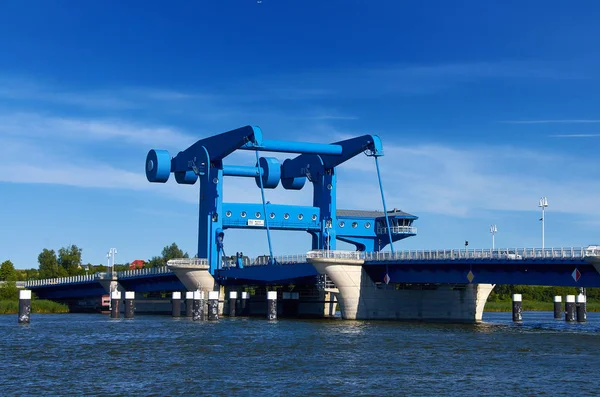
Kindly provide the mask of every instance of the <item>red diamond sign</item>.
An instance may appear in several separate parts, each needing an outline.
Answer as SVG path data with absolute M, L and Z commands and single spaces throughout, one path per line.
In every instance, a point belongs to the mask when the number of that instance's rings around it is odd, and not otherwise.
M 575 269 L 572 273 L 572 277 L 577 283 L 581 276 L 581 275 L 580 271 L 576 268 Z
M 389 284 L 390 280 L 391 280 L 388 274 L 387 273 L 384 277 L 384 281 L 386 285 Z

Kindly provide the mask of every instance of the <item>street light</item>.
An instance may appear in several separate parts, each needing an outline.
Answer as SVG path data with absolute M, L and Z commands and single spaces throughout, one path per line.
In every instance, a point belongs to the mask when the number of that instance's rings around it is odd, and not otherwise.
M 548 207 L 548 202 L 547 197 L 541 197 L 539 201 L 538 207 L 542 207 L 542 218 L 541 216 L 540 220 L 542 223 L 542 249 L 546 248 L 545 247 L 545 241 L 544 243 L 545 237 L 545 232 L 544 228 L 545 224 L 545 208 Z
M 107 256 L 109 264 L 109 268 L 111 276 L 113 272 L 115 263 L 115 254 L 117 254 L 117 249 L 115 248 L 110 248 L 109 253 L 108 251 Z M 110 259 L 112 255 L 112 265 L 111 267 Z
M 497 226 L 494 224 L 490 226 L 490 232 L 492 235 L 492 250 L 496 249 L 495 248 L 495 235 L 497 232 Z

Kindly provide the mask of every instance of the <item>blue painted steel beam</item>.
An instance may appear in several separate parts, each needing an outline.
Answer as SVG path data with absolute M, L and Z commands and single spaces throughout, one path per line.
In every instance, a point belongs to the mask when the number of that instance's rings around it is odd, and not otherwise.
M 269 217 L 269 227 L 278 230 L 297 230 L 314 231 L 320 229 L 320 209 L 316 207 L 304 206 L 295 206 L 271 204 L 266 204 L 267 212 L 265 215 L 262 204 L 246 203 L 223 203 L 222 222 L 224 229 L 229 228 L 265 229 L 266 225 L 260 225 L 261 222 L 254 221 L 265 221 L 265 216 Z M 258 213 L 259 217 L 255 217 Z
M 170 273 L 164 274 L 147 275 L 144 277 L 135 277 L 124 279 L 119 279 L 119 283 L 125 290 L 130 291 L 139 292 L 182 291 L 186 290 L 184 286 L 174 273 Z
M 249 166 L 227 165 L 223 165 L 223 175 L 226 176 L 249 177 L 258 177 L 258 172 L 259 168 L 261 177 L 264 173 L 264 170 L 261 168 L 253 167 Z
M 580 260 L 488 260 L 446 260 L 387 262 L 390 276 L 393 282 L 400 283 L 430 283 L 453 284 L 468 284 L 467 274 L 471 271 L 474 275 L 473 283 L 554 286 L 591 287 L 600 287 L 600 275 L 590 263 Z M 365 270 L 374 281 L 382 281 L 385 274 L 385 262 L 366 262 L 364 266 Z M 577 282 L 573 279 L 572 274 L 576 267 L 582 275 Z
M 252 142 L 256 145 L 261 145 L 263 141 L 262 136 L 262 132 L 260 128 L 255 126 L 246 126 L 209 137 L 198 141 L 180 154 L 184 153 L 185 161 L 184 167 L 187 167 L 187 160 L 190 160 L 202 147 L 209 153 L 211 161 L 219 161 L 243 146 L 248 142 Z
M 368 151 L 376 156 L 383 156 L 383 150 L 381 141 L 379 137 L 375 135 L 365 135 L 358 137 L 333 143 L 332 145 L 339 145 L 343 149 L 340 155 L 333 156 L 324 154 L 320 155 L 318 161 L 314 160 L 314 155 L 308 154 L 302 154 L 292 159 L 285 161 L 282 168 L 282 177 L 287 178 L 301 177 L 306 175 L 306 165 L 310 163 L 313 168 L 320 162 L 323 169 L 331 169 L 339 165 L 361 153 Z
M 254 150 L 275 152 L 288 153 L 295 153 L 316 154 L 337 156 L 342 154 L 343 146 L 336 144 L 323 144 L 303 142 L 269 140 L 265 140 L 258 144 L 251 142 L 245 144 L 239 149 L 246 150 Z
M 305 277 L 315 277 L 319 274 L 312 265 L 308 263 L 300 263 L 296 264 L 267 265 L 261 266 L 247 266 L 242 269 L 236 268 L 222 269 L 218 271 L 218 276 L 225 279 L 225 283 L 232 282 L 236 279 L 261 283 L 282 283 Z
M 64 299 L 75 298 L 98 297 L 108 294 L 99 282 L 94 280 L 85 282 L 46 286 L 30 287 L 30 288 L 36 295 L 39 299 Z

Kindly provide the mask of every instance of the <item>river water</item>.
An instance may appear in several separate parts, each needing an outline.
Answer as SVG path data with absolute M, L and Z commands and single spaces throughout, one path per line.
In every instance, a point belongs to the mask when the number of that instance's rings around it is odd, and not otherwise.
M 167 316 L 138 316 L 134 319 L 112 320 L 105 314 L 32 315 L 31 325 L 17 325 L 17 315 L 0 315 L 0 395 L 5 396 L 62 395 L 145 396 L 203 395 L 294 396 L 404 395 L 409 396 L 469 396 L 598 395 L 600 391 L 600 313 L 589 313 L 586 324 L 571 324 L 552 319 L 552 312 L 525 312 L 522 325 L 512 324 L 510 313 L 484 313 L 484 323 L 477 325 L 458 325 L 330 320 L 280 320 L 271 322 L 261 319 L 225 318 L 215 322 L 193 322 L 186 318 L 174 319 Z

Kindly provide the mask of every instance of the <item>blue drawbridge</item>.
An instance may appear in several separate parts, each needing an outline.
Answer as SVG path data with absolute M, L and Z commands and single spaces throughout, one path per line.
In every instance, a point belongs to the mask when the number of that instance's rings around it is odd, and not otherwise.
M 312 250 L 335 250 L 337 240 L 352 244 L 360 251 L 379 251 L 393 242 L 417 234 L 413 222 L 418 217 L 395 209 L 387 212 L 379 170 L 378 158 L 384 155 L 381 141 L 377 135 L 365 135 L 329 144 L 323 144 L 263 139 L 263 133 L 259 127 L 247 126 L 200 140 L 172 158 L 166 150 L 149 150 L 146 161 L 146 177 L 151 182 L 165 183 L 173 173 L 178 184 L 194 184 L 200 182 L 198 242 L 197 258 L 207 258 L 210 272 L 214 274 L 223 267 L 225 232 L 228 228 L 249 229 L 265 229 L 269 245 L 269 264 L 275 264 L 270 235 L 271 230 L 307 231 L 312 237 Z M 336 167 L 362 153 L 375 159 L 384 211 L 338 210 L 336 206 Z M 254 178 L 262 196 L 262 204 L 223 202 L 224 177 L 245 177 Z M 308 181 L 313 184 L 313 206 L 298 206 L 265 202 L 264 189 L 276 189 L 281 184 L 285 190 L 301 190 Z M 225 164 L 226 157 L 238 150 L 255 151 L 256 163 L 251 165 L 237 165 Z M 276 157 L 263 157 L 258 153 L 262 152 L 293 153 L 298 155 L 280 162 Z M 237 253 L 237 267 L 242 268 L 241 254 Z

